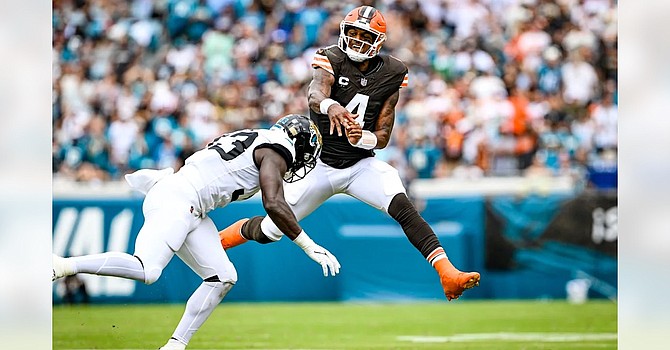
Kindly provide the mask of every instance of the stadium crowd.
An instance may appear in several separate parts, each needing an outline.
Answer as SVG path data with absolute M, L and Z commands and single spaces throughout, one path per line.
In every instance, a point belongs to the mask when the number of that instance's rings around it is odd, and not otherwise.
M 337 43 L 340 21 L 349 10 L 360 5 L 373 5 L 382 12 L 388 22 L 387 40 L 382 51 L 398 57 L 409 66 L 409 87 L 402 89 L 391 144 L 376 155 L 397 167 L 406 183 L 416 178 L 503 176 L 568 175 L 584 180 L 592 169 L 616 166 L 617 134 L 617 0 L 383 0 L 379 1 L 315 0 L 53 0 L 53 176 L 86 183 L 115 180 L 138 168 L 180 167 L 186 157 L 222 133 L 241 128 L 268 127 L 286 113 L 308 113 L 306 91 L 312 75 L 311 60 L 317 48 Z

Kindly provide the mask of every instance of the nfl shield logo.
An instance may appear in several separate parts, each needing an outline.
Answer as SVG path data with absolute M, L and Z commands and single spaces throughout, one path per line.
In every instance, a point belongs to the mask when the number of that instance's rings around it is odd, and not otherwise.
M 361 78 L 360 82 L 362 86 L 366 86 L 368 81 L 367 80 L 366 78 Z

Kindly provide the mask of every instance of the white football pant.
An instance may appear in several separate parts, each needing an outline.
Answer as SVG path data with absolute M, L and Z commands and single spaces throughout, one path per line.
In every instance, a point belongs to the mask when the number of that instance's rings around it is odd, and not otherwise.
M 141 259 L 145 272 L 145 283 L 150 284 L 157 280 L 163 270 L 175 253 L 195 272 L 203 279 L 217 275 L 221 282 L 228 282 L 235 283 L 237 279 L 237 272 L 219 242 L 218 231 L 212 220 L 205 215 L 200 215 L 198 199 L 193 187 L 179 174 L 173 174 L 167 176 L 150 189 L 143 203 L 143 212 L 145 221 L 136 239 L 134 255 Z
M 375 208 L 387 212 L 392 199 L 399 193 L 406 193 L 397 170 L 387 163 L 373 157 L 369 157 L 361 160 L 351 167 L 343 169 L 334 168 L 318 160 L 316 167 L 301 180 L 291 183 L 284 183 L 284 191 L 286 200 L 299 221 L 311 213 L 329 198 L 338 193 L 344 193 L 360 200 Z M 271 239 L 275 241 L 280 240 L 283 234 L 267 215 L 261 223 L 262 232 Z

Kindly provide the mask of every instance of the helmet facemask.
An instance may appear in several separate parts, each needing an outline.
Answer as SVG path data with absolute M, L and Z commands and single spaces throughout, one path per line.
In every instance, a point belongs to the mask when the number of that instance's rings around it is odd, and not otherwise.
M 317 160 L 321 150 L 321 145 L 317 142 L 314 146 L 312 142 L 297 141 L 296 142 L 296 159 L 292 166 L 284 175 L 284 182 L 291 183 L 303 179 L 309 172 L 315 168 Z M 302 143 L 302 146 L 298 145 L 299 142 Z M 314 134 L 314 139 L 317 137 Z
M 354 22 L 342 21 L 340 24 L 340 35 L 338 41 L 338 45 L 347 55 L 350 59 L 356 62 L 361 62 L 374 57 L 379 53 L 382 45 L 386 39 L 386 35 L 370 27 Z M 364 41 L 347 35 L 348 30 L 353 27 L 364 30 L 372 35 L 372 42 Z
M 289 115 L 279 120 L 276 125 L 282 126 L 285 133 L 294 141 L 295 155 L 295 160 L 284 175 L 283 180 L 288 183 L 297 181 L 305 177 L 310 171 L 314 169 L 322 147 L 322 140 L 320 132 L 314 123 L 305 116 L 295 115 Z

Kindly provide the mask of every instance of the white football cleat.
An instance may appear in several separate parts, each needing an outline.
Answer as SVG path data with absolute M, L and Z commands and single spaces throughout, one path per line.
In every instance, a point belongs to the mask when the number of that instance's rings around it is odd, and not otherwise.
M 70 264 L 65 258 L 52 254 L 52 282 L 60 278 L 74 274 L 73 270 L 70 266 Z
M 158 349 L 161 350 L 184 350 L 186 349 L 186 345 L 177 340 L 173 338 L 172 338 L 168 340 L 168 342 L 162 347 Z

